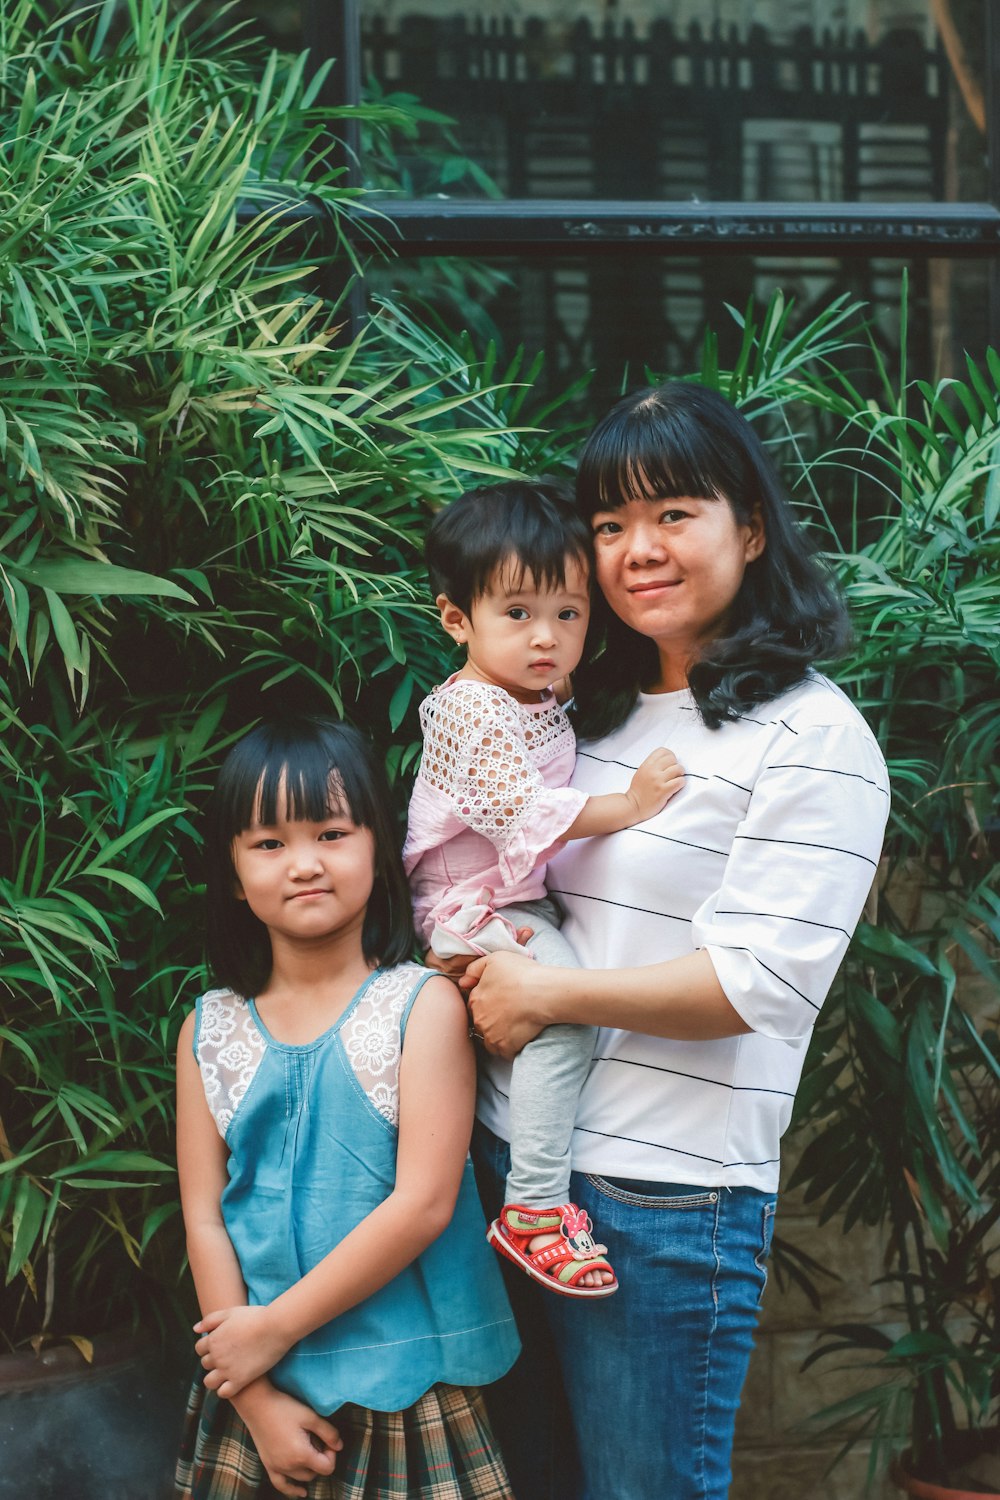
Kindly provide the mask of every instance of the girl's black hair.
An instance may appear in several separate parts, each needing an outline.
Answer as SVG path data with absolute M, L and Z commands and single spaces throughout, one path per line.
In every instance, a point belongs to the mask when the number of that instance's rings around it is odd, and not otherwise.
M 207 944 L 210 967 L 217 982 L 248 998 L 266 986 L 273 962 L 267 928 L 235 893 L 236 877 L 232 854 L 233 840 L 258 817 L 266 824 L 273 822 L 282 800 L 291 818 L 320 822 L 344 804 L 353 821 L 373 833 L 376 875 L 362 930 L 362 948 L 367 962 L 390 965 L 409 959 L 414 947 L 410 896 L 401 861 L 400 840 L 384 770 L 371 743 L 356 728 L 333 719 L 308 715 L 291 715 L 263 722 L 238 741 L 223 761 L 209 807 L 206 847 Z
M 846 612 L 834 585 L 817 561 L 805 533 L 798 525 L 771 460 L 749 422 L 719 393 L 692 383 L 670 382 L 660 387 L 643 389 L 619 402 L 596 426 L 582 449 L 577 474 L 577 509 L 588 524 L 596 511 L 613 510 L 633 499 L 708 498 L 728 502 L 739 524 L 746 523 L 758 509 L 767 542 L 760 556 L 749 562 L 729 616 L 727 634 L 709 642 L 689 672 L 689 684 L 704 723 L 711 729 L 777 697 L 804 679 L 811 663 L 839 655 L 851 635 Z M 640 690 L 656 681 L 659 659 L 655 643 L 623 624 L 595 589 L 587 649 L 574 677 L 575 719 L 580 737 L 595 738 L 610 732 L 628 718 Z
M 499 568 L 512 559 L 537 587 L 558 588 L 565 583 L 566 557 L 576 557 L 590 574 L 592 555 L 591 530 L 577 514 L 568 491 L 551 482 L 509 481 L 469 490 L 436 513 L 429 529 L 424 550 L 433 597 L 443 594 L 467 616 L 473 603 L 487 591 Z

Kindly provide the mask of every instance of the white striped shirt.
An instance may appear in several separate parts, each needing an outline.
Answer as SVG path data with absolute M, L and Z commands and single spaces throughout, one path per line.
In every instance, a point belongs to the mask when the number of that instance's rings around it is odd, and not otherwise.
M 872 733 L 844 694 L 825 678 L 813 674 L 804 684 L 713 732 L 704 726 L 689 691 L 642 696 L 627 722 L 612 735 L 580 746 L 572 784 L 591 794 L 623 789 L 640 761 L 659 744 L 672 749 L 687 772 L 684 788 L 657 817 L 621 833 L 571 842 L 549 864 L 548 888 L 567 912 L 563 931 L 584 967 L 602 969 L 654 964 L 705 947 L 731 1005 L 752 1029 L 749 1034 L 711 1041 L 676 1041 L 603 1027 L 578 1110 L 573 1147 L 574 1168 L 602 1175 L 713 1186 L 777 1188 L 780 1137 L 788 1122 L 812 1025 L 833 981 L 875 876 L 890 799 L 886 765 Z M 480 1117 L 505 1138 L 509 1066 L 491 1058 L 480 1089 Z

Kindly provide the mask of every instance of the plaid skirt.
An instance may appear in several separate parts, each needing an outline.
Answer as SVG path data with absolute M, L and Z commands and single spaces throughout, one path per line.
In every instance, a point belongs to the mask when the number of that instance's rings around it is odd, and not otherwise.
M 514 1500 L 506 1470 L 494 1439 L 480 1390 L 437 1384 L 408 1410 L 384 1414 L 348 1403 L 329 1417 L 344 1441 L 333 1475 L 321 1475 L 308 1484 L 309 1500 Z M 183 1500 L 283 1500 L 270 1483 L 248 1430 L 229 1402 L 206 1390 L 199 1376 L 189 1398 L 175 1480 L 175 1494 Z

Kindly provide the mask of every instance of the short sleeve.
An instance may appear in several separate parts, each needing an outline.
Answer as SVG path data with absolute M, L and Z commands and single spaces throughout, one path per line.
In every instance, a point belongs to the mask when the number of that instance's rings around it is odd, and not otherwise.
M 438 697 L 424 724 L 423 774 L 428 781 L 446 794 L 458 819 L 475 832 L 487 838 L 497 851 L 499 867 L 505 882 L 513 884 L 525 878 L 552 854 L 587 801 L 587 794 L 568 787 L 548 788 L 531 754 L 515 703 L 501 690 L 474 683 L 460 683 Z
M 694 946 L 707 949 L 729 1002 L 751 1029 L 771 1038 L 792 1041 L 807 1035 L 831 986 L 876 875 L 889 806 L 888 778 L 883 758 L 869 732 L 858 725 L 809 727 L 780 742 L 755 781 L 746 815 L 736 833 L 720 889 L 694 914 Z

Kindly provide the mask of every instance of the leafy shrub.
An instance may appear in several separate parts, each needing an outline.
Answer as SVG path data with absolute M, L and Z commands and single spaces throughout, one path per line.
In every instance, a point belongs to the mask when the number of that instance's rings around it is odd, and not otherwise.
M 540 462 L 516 415 L 526 393 L 423 331 L 409 315 L 384 303 L 359 337 L 349 338 L 338 303 L 358 252 L 342 235 L 343 211 L 358 198 L 327 161 L 329 114 L 314 107 L 323 72 L 307 81 L 304 57 L 257 56 L 234 34 L 207 33 L 157 0 L 55 17 L 37 0 L 21 0 L 0 18 L 3 189 L 0 193 L 0 458 L 0 588 L 9 631 L 8 675 L 0 690 L 3 819 L 10 857 L 1 871 L 0 1226 L 8 1266 L 2 1325 L 11 1343 L 58 1333 L 85 1335 L 138 1307 L 154 1315 L 183 1268 L 171 1144 L 172 1048 L 181 1010 L 200 984 L 198 813 L 220 751 L 266 707 L 325 707 L 368 724 L 399 771 L 414 753 L 413 702 L 442 674 L 442 645 L 416 569 L 426 512 L 476 477 Z M 390 104 L 359 110 L 371 129 L 409 124 Z

